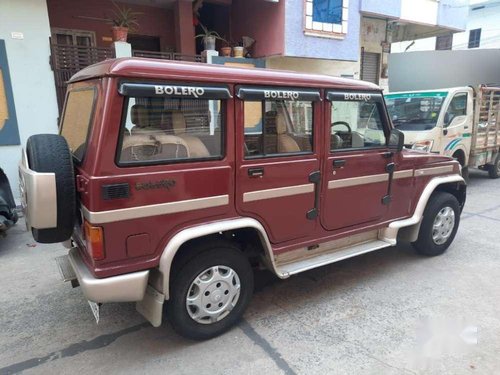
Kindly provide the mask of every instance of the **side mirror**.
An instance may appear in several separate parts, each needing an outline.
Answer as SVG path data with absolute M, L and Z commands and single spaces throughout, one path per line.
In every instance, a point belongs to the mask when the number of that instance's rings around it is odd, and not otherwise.
M 388 145 L 389 149 L 398 152 L 402 151 L 402 150 L 404 146 L 404 133 L 397 129 L 392 129 L 390 133 L 390 135 Z

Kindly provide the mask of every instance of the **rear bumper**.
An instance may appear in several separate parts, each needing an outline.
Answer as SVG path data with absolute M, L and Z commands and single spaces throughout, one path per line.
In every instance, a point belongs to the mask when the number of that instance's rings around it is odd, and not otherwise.
M 110 277 L 99 279 L 94 277 L 89 270 L 83 260 L 77 248 L 73 248 L 69 250 L 68 258 L 86 298 L 91 301 L 100 303 L 111 302 L 132 302 L 141 301 L 144 297 L 148 281 L 149 274 L 149 270 L 136 272 Z

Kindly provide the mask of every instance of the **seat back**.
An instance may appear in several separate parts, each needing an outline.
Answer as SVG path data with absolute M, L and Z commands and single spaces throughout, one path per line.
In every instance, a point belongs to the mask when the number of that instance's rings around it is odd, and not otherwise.
M 294 138 L 287 134 L 287 130 L 286 121 L 284 115 L 280 113 L 277 113 L 276 118 L 276 129 L 278 140 L 277 138 L 278 148 L 277 152 L 300 152 L 301 150 Z

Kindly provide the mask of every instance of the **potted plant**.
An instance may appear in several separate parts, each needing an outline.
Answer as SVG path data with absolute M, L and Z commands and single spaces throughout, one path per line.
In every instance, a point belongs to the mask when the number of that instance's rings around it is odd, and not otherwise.
M 233 47 L 234 57 L 237 58 L 243 58 L 244 56 L 244 47 L 239 45 Z
M 113 41 L 126 42 L 129 30 L 133 30 L 134 28 L 139 26 L 137 20 L 137 16 L 143 13 L 139 12 L 134 12 L 131 8 L 121 7 L 117 5 L 113 0 L 112 2 L 115 8 L 112 11 L 113 15 L 109 22 L 113 25 L 112 29 L 113 37 Z
M 196 35 L 195 38 L 202 38 L 204 43 L 204 46 L 205 50 L 215 50 L 215 44 L 217 39 L 220 40 L 224 40 L 217 32 L 213 31 L 209 31 L 204 25 L 200 23 L 199 25 L 200 25 L 204 33 Z
M 226 57 L 231 57 L 232 48 L 231 44 L 226 38 L 222 38 L 221 40 L 223 44 L 224 45 L 220 48 L 221 56 Z

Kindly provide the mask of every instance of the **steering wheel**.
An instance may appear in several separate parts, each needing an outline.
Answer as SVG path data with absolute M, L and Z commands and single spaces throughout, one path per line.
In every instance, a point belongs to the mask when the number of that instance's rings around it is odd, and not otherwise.
M 350 126 L 347 122 L 343 121 L 335 121 L 337 122 L 333 122 L 331 125 L 332 128 L 337 125 L 341 125 L 346 127 L 348 132 L 342 131 L 342 133 L 352 133 L 352 130 Z

